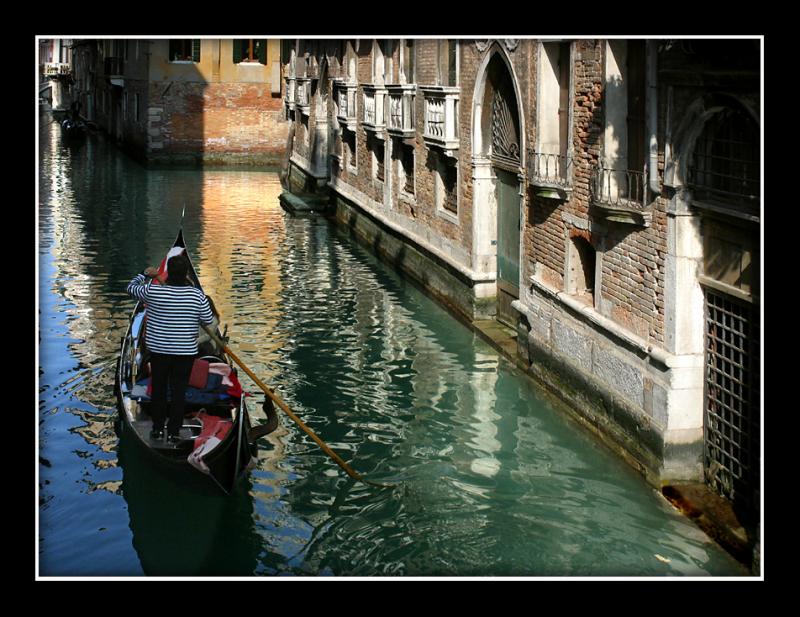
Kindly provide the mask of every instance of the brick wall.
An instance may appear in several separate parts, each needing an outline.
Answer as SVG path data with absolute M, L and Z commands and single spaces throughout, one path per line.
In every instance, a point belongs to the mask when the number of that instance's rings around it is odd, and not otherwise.
M 665 204 L 660 199 L 655 202 L 652 224 L 646 228 L 606 221 L 591 208 L 590 179 L 592 170 L 601 159 L 604 127 L 603 100 L 602 96 L 604 73 L 603 41 L 581 40 L 576 42 L 574 50 L 573 131 L 574 173 L 572 194 L 563 201 L 535 197 L 529 189 L 523 252 L 524 256 L 523 277 L 537 269 L 540 277 L 553 287 L 564 289 L 564 275 L 566 264 L 566 249 L 570 236 L 583 235 L 602 255 L 600 302 L 599 311 L 636 334 L 657 343 L 664 343 L 664 256 L 667 250 Z M 535 104 L 527 108 L 527 124 L 536 127 Z
M 242 162 L 278 162 L 285 148 L 288 126 L 283 120 L 282 99 L 271 94 L 269 84 L 235 83 L 206 83 L 171 81 L 167 82 L 151 82 L 150 87 L 149 137 L 151 153 L 159 155 L 192 155 L 203 158 L 236 159 Z
M 574 71 L 572 77 L 572 141 L 574 160 L 574 181 L 572 193 L 564 201 L 537 197 L 529 185 L 524 193 L 523 249 L 522 284 L 535 272 L 552 286 L 563 290 L 569 238 L 577 234 L 585 237 L 603 257 L 597 259 L 601 277 L 599 311 L 639 335 L 661 344 L 664 340 L 664 258 L 667 249 L 665 203 L 656 201 L 651 226 L 644 228 L 606 221 L 591 205 L 590 178 L 602 155 L 604 123 L 603 94 L 604 72 L 604 40 L 579 40 L 574 43 Z M 459 119 L 460 142 L 456 162 L 458 166 L 458 221 L 437 211 L 436 196 L 439 151 L 423 142 L 424 97 L 418 89 L 415 99 L 416 136 L 414 140 L 415 160 L 415 194 L 413 200 L 401 195 L 397 159 L 391 137 L 385 141 L 385 174 L 393 186 L 391 203 L 384 203 L 384 184 L 373 177 L 372 134 L 362 128 L 363 90 L 358 91 L 359 126 L 356 132 L 357 170 L 354 174 L 345 165 L 338 177 L 385 209 L 409 220 L 409 228 L 428 230 L 469 255 L 472 251 L 473 219 L 472 143 L 473 101 L 480 66 L 485 57 L 474 40 L 459 41 Z M 538 41 L 523 39 L 508 54 L 514 73 L 522 116 L 523 149 L 536 143 L 536 86 Z M 415 67 L 417 86 L 437 84 L 438 49 L 436 39 L 417 39 Z M 363 40 L 356 57 L 359 84 L 372 83 L 372 41 Z M 299 129 L 294 151 L 309 157 Z M 400 46 L 396 47 L 394 65 L 399 65 Z M 313 132 L 313 108 L 308 128 Z

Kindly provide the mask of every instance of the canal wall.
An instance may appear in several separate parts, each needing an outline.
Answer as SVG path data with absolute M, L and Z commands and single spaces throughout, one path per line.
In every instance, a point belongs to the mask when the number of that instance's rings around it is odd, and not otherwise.
M 703 430 L 685 410 L 694 408 L 703 395 L 702 354 L 674 355 L 654 346 L 575 299 L 539 281 L 536 294 L 526 294 L 512 305 L 521 317 L 518 323 L 516 353 L 510 358 L 566 404 L 571 415 L 631 465 L 655 488 L 667 483 L 702 479 Z M 396 222 L 375 200 L 333 177 L 328 185 L 330 213 L 339 225 L 409 277 L 463 321 L 471 325 L 494 316 L 496 296 L 481 298 L 469 271 L 458 267 L 444 245 L 434 246 Z M 287 188 L 296 195 L 310 195 L 320 180 L 309 171 L 310 163 L 302 156 L 292 155 L 287 176 Z
M 435 246 L 401 228 L 377 208 L 368 206 L 369 199 L 351 188 L 332 183 L 331 201 L 333 209 L 333 215 L 337 222 L 374 251 L 414 280 L 430 295 L 449 308 L 456 316 L 465 321 L 490 318 L 494 313 L 495 297 L 481 297 L 479 287 L 481 282 L 473 280 L 472 273 L 455 261 L 446 245 Z

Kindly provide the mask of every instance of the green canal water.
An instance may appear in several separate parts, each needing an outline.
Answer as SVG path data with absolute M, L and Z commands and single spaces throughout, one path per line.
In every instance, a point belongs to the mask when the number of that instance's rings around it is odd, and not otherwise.
M 746 577 L 747 572 L 617 458 L 559 413 L 524 375 L 417 288 L 324 218 L 293 218 L 278 206 L 278 174 L 253 171 L 147 171 L 96 134 L 75 148 L 61 142 L 58 125 L 41 115 L 38 229 L 38 575 L 45 577 L 191 576 L 518 577 Z M 205 291 L 215 299 L 235 351 L 324 440 L 366 478 L 399 485 L 385 490 L 352 481 L 285 415 L 278 430 L 263 441 L 257 466 L 231 497 L 197 493 L 162 475 L 115 434 L 114 363 L 133 302 L 124 291 L 131 276 L 158 262 L 172 242 L 185 204 L 184 232 Z M 258 387 L 243 375 L 243 386 L 260 402 Z

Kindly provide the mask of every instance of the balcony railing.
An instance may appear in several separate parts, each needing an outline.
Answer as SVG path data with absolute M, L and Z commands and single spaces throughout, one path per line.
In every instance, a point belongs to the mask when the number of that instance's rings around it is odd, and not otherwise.
M 285 101 L 287 106 L 289 110 L 294 110 L 296 106 L 296 77 L 285 77 L 286 83 Z
M 362 122 L 365 129 L 379 133 L 386 128 L 385 114 L 385 99 L 387 91 L 385 88 L 368 85 L 363 85 L 363 92 L 364 101 Z
M 54 63 L 45 63 L 44 74 L 47 76 L 68 75 L 71 71 L 71 65 L 67 63 Z
M 302 113 L 308 114 L 310 109 L 311 89 L 311 78 L 306 77 L 302 78 L 298 77 L 296 80 L 296 104 Z
M 415 133 L 414 103 L 415 97 L 416 85 L 412 84 L 402 85 L 387 86 L 389 101 L 389 113 L 387 125 L 387 130 L 389 134 L 404 138 L 414 137 Z
M 553 189 L 565 191 L 572 189 L 573 163 L 571 156 L 538 152 L 530 150 L 528 154 L 528 180 L 529 184 L 546 189 Z
M 357 125 L 357 84 L 336 80 L 335 79 L 334 84 L 335 99 L 337 104 L 337 118 L 340 123 L 350 130 L 355 130 Z
M 450 87 L 436 86 L 434 87 L 421 87 L 424 98 L 424 125 L 423 138 L 426 144 L 442 148 L 450 152 L 459 148 L 458 113 L 459 87 Z
M 601 166 L 594 169 L 592 173 L 591 183 L 592 191 L 592 204 L 604 213 L 605 219 L 621 222 L 649 226 L 651 219 L 651 214 L 646 206 L 647 171 L 642 172 L 622 169 L 614 169 Z

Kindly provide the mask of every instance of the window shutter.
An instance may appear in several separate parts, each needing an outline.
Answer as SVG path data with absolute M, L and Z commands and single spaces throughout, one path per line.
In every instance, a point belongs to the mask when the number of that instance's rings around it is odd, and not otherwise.
M 193 39 L 191 43 L 192 47 L 192 61 L 198 63 L 200 62 L 200 51 L 201 43 L 200 39 Z
M 258 59 L 261 64 L 266 65 L 267 63 L 267 39 L 258 40 Z
M 241 62 L 242 56 L 242 44 L 244 42 L 240 39 L 233 39 L 233 63 L 236 64 Z

